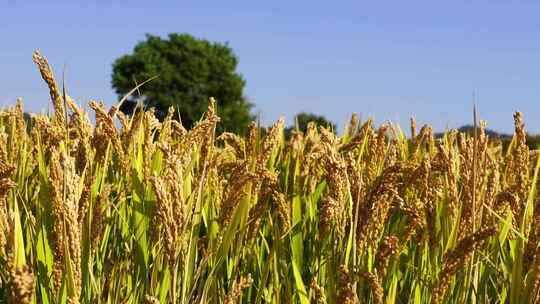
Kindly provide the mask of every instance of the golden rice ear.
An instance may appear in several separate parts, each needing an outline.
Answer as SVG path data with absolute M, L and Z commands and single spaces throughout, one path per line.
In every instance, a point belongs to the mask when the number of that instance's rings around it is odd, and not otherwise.
M 251 274 L 246 275 L 248 276 L 242 277 L 239 280 L 235 280 L 233 284 L 230 292 L 226 295 L 224 300 L 224 304 L 233 304 L 238 303 L 238 300 L 242 294 L 245 289 L 249 288 L 253 284 L 253 280 L 251 276 Z
M 347 132 L 348 136 L 353 137 L 357 134 L 359 126 L 360 121 L 358 113 L 355 112 L 351 114 L 351 117 L 349 123 L 347 127 Z
M 55 79 L 54 74 L 46 58 L 42 56 L 39 50 L 35 50 L 33 56 L 33 60 L 38 66 L 40 72 L 43 79 L 46 83 L 48 85 L 55 112 L 55 115 L 54 115 L 57 126 L 65 127 L 65 111 L 64 104 L 61 92 Z
M 218 140 L 222 140 L 234 150 L 236 156 L 240 159 L 245 159 L 246 157 L 246 150 L 245 143 L 244 139 L 235 134 L 227 132 L 223 132 L 217 139 Z
M 8 266 L 10 268 L 9 271 L 10 294 L 8 296 L 8 301 L 12 303 L 19 303 L 28 304 L 33 303 L 35 285 L 36 281 L 36 274 L 32 272 L 29 266 L 27 265 L 16 267 L 13 262 L 10 262 Z
M 370 287 L 371 288 L 375 304 L 383 304 L 384 302 L 384 290 L 381 284 L 381 280 L 378 274 L 376 273 L 368 272 L 364 272 L 359 275 L 368 281 L 367 282 Z
M 314 293 L 315 304 L 326 304 L 327 302 L 325 289 L 317 283 L 317 278 L 318 277 L 314 276 L 311 281 L 310 286 L 310 288 Z
M 432 299 L 434 303 L 442 303 L 449 285 L 450 280 L 453 276 L 466 262 L 470 257 L 472 252 L 480 246 L 483 241 L 497 233 L 497 229 L 494 227 L 488 227 L 480 230 L 479 231 L 465 237 L 458 243 L 455 249 L 445 254 L 443 261 L 443 268 L 439 276 L 438 284 L 434 290 Z
M 259 129 L 256 123 L 256 122 L 253 121 L 249 124 L 248 129 L 248 136 L 246 142 L 246 157 L 251 157 L 251 158 L 255 157 L 255 154 L 257 150 L 258 139 L 259 135 Z
M 159 299 L 153 296 L 149 295 L 145 295 L 144 299 L 144 303 L 147 304 L 160 304 Z
M 7 161 L 0 156 L 0 257 L 6 254 L 6 248 L 9 239 L 8 235 L 11 228 L 9 217 L 10 213 L 9 207 L 7 203 L 7 198 L 9 191 L 17 186 L 17 185 L 11 178 L 12 173 L 16 170 L 15 166 L 9 165 L 5 162 Z
M 349 270 L 346 265 L 340 265 L 338 269 L 338 277 L 337 300 L 338 303 L 345 303 L 350 304 L 357 303 L 357 297 L 356 292 L 353 287 L 356 280 L 356 276 L 354 272 Z
M 257 158 L 256 171 L 258 172 L 262 172 L 264 167 L 270 158 L 272 153 L 281 143 L 284 127 L 284 119 L 282 116 L 270 129 L 264 139 L 262 145 L 262 149 Z
M 411 139 L 412 139 L 416 138 L 417 134 L 417 132 L 416 119 L 413 117 L 411 117 L 410 120 L 411 137 Z
M 381 244 L 378 249 L 375 261 L 375 268 L 382 281 L 386 276 L 387 269 L 391 257 L 396 254 L 399 247 L 399 239 L 395 236 L 387 236 L 382 240 Z

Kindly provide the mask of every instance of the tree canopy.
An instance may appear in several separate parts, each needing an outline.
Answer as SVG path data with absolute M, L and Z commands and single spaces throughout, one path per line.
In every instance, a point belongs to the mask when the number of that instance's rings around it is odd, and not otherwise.
M 313 121 L 317 125 L 327 128 L 335 132 L 336 130 L 336 125 L 332 122 L 323 116 L 312 113 L 302 112 L 295 115 L 295 124 L 285 130 L 286 136 L 289 136 L 292 130 L 296 128 L 304 133 L 306 132 L 308 123 Z
M 199 120 L 207 108 L 209 98 L 214 97 L 218 104 L 218 113 L 221 118 L 218 132 L 227 131 L 242 133 L 253 118 L 250 113 L 251 105 L 244 96 L 243 91 L 245 84 L 245 80 L 236 70 L 238 60 L 229 45 L 195 38 L 187 34 L 177 34 L 173 33 L 164 38 L 152 35 L 147 35 L 145 40 L 136 45 L 132 54 L 125 55 L 117 59 L 113 64 L 112 85 L 116 92 L 121 96 L 125 95 L 137 85 L 155 76 L 159 77 L 144 85 L 140 90 L 140 95 L 131 96 L 119 109 L 127 114 L 131 114 L 139 102 L 146 108 L 155 108 L 157 118 L 164 118 L 169 108 L 173 107 L 186 127 L 190 127 Z

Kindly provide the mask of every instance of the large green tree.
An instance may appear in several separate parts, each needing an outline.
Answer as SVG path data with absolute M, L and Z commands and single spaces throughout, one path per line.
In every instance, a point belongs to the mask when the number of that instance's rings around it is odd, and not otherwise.
M 147 35 L 145 40 L 136 45 L 132 54 L 125 55 L 117 59 L 113 65 L 112 86 L 120 96 L 125 95 L 137 85 L 155 76 L 159 76 L 141 87 L 138 94 L 130 97 L 120 108 L 124 113 L 131 114 L 139 102 L 146 108 L 154 107 L 158 118 L 164 118 L 169 108 L 173 106 L 185 127 L 190 127 L 201 118 L 207 107 L 209 98 L 214 97 L 218 104 L 218 113 L 221 118 L 218 131 L 229 131 L 242 133 L 252 118 L 250 113 L 251 105 L 244 96 L 243 91 L 245 84 L 245 80 L 236 70 L 238 60 L 229 45 L 195 38 L 187 34 L 169 34 L 167 38 L 151 35 Z

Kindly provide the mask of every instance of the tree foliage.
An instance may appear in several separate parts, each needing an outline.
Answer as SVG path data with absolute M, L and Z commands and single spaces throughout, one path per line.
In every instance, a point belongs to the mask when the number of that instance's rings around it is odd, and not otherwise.
M 285 131 L 287 137 L 289 136 L 292 130 L 296 129 L 304 133 L 306 132 L 308 123 L 313 121 L 317 126 L 321 126 L 329 129 L 335 132 L 336 128 L 335 124 L 323 116 L 312 113 L 302 112 L 295 116 L 295 121 L 294 126 L 288 127 Z
M 190 127 L 199 120 L 207 107 L 209 98 L 214 97 L 218 103 L 218 113 L 222 119 L 218 131 L 230 131 L 242 133 L 252 118 L 250 114 L 251 104 L 247 102 L 243 94 L 245 80 L 236 70 L 238 59 L 228 45 L 195 38 L 187 34 L 172 34 L 165 38 L 148 34 L 145 40 L 136 45 L 132 54 L 125 55 L 117 59 L 113 65 L 112 86 L 120 96 L 125 95 L 138 84 L 156 75 L 158 78 L 144 85 L 140 90 L 140 95 L 131 96 L 122 106 L 121 110 L 127 114 L 131 114 L 139 102 L 146 108 L 154 107 L 158 118 L 164 118 L 170 106 L 174 108 L 185 126 Z

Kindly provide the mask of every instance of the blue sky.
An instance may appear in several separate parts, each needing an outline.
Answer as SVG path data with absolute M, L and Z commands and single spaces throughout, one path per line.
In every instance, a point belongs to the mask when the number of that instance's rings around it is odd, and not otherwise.
M 84 105 L 91 99 L 101 99 L 110 104 L 118 100 L 110 86 L 111 63 L 118 57 L 131 51 L 137 42 L 143 40 L 145 33 L 164 35 L 171 32 L 180 32 L 215 41 L 228 42 L 240 59 L 238 70 L 247 80 L 246 94 L 265 123 L 270 123 L 283 114 L 289 123 L 296 112 L 309 111 L 324 115 L 343 126 L 352 111 L 361 113 L 363 117 L 373 115 L 378 123 L 388 120 L 399 121 L 406 128 L 409 116 L 414 115 L 419 124 L 430 123 L 440 130 L 446 127 L 457 127 L 471 121 L 472 95 L 476 91 L 479 116 L 487 121 L 490 128 L 508 132 L 513 128 L 512 112 L 516 110 L 523 111 L 528 131 L 540 133 L 540 57 L 540 1 L 350 1 L 112 1 L 3 1 L 0 6 L 0 106 L 13 104 L 18 96 L 23 97 L 26 109 L 33 111 L 45 110 L 49 101 L 48 93 L 31 59 L 32 51 L 38 47 L 53 65 L 58 77 L 65 65 L 69 93 Z

